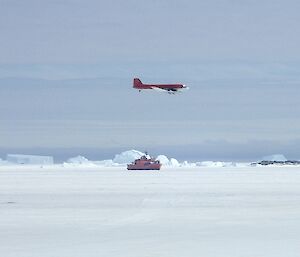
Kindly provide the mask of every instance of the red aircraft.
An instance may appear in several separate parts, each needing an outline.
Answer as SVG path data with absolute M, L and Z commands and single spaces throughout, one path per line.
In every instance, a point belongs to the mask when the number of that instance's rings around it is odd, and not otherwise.
M 185 89 L 188 89 L 188 87 L 183 84 L 143 84 L 139 78 L 134 78 L 133 83 L 133 88 L 137 89 L 140 91 L 144 89 L 153 89 L 158 91 L 165 92 L 172 94 L 174 94 L 177 92 L 179 92 Z

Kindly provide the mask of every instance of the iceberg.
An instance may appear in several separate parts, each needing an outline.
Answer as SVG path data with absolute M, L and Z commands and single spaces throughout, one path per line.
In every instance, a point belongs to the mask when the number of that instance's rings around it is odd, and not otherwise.
M 112 164 L 113 166 L 122 165 L 130 163 L 144 155 L 145 155 L 144 153 L 137 150 L 127 150 L 129 151 L 125 151 L 119 154 L 116 154 L 113 160 L 112 159 L 112 163 L 108 161 L 104 163 L 106 164 Z M 167 156 L 163 155 L 158 155 L 156 159 L 157 161 L 158 159 L 163 166 L 174 167 L 179 167 L 180 165 L 178 161 L 174 158 L 169 159 Z M 146 155 L 148 158 L 152 158 L 148 155 Z
M 190 168 L 195 167 L 198 165 L 195 163 L 189 163 L 188 161 L 184 161 L 179 165 L 182 167 Z
M 159 160 L 162 165 L 169 165 L 169 159 L 164 155 L 161 155 L 157 156 L 156 160 Z
M 109 160 L 94 161 L 93 163 L 98 166 L 105 167 L 111 167 L 118 166 L 118 164 L 115 164 L 112 159 L 107 159 Z
M 266 156 L 262 158 L 262 160 L 257 162 L 251 163 L 252 166 L 259 165 L 299 165 L 300 163 L 300 161 L 292 160 L 287 160 L 285 156 L 281 154 L 273 154 L 275 155 Z
M 89 160 L 85 157 L 80 155 L 75 157 L 70 158 L 64 163 L 63 164 L 64 167 L 70 167 L 68 166 L 77 167 L 75 166 L 82 167 L 82 166 L 89 167 L 94 167 L 97 165 L 92 161 Z
M 81 155 L 76 156 L 68 159 L 65 162 L 61 163 L 63 167 L 89 167 L 93 168 L 98 167 L 123 167 L 146 154 L 137 150 L 132 149 L 116 154 L 113 159 L 92 161 L 85 157 Z M 159 160 L 163 167 L 170 168 L 181 167 L 185 168 L 200 167 L 220 167 L 247 166 L 247 164 L 241 164 L 233 162 L 211 161 L 190 162 L 186 161 L 180 162 L 174 158 L 170 158 L 165 155 L 161 154 L 154 159 Z M 18 154 L 7 154 L 7 160 L 0 160 L 0 165 L 3 166 L 18 164 L 35 164 L 42 165 L 46 164 L 48 165 L 53 164 L 53 157 L 49 156 L 30 155 Z M 265 157 L 263 157 L 264 159 L 275 160 L 287 160 L 283 155 L 278 154 Z M 149 158 L 152 158 L 148 155 L 145 155 Z
M 178 161 L 176 160 L 178 159 L 172 158 L 171 158 L 169 162 L 170 164 L 170 166 L 175 167 L 179 167 L 180 165 Z
M 129 151 L 125 151 L 119 154 L 116 154 L 113 160 L 114 163 L 119 164 L 126 164 L 130 163 L 144 155 L 145 155 L 144 153 L 136 150 L 127 150 Z
M 89 164 L 92 162 L 90 161 L 86 158 L 80 155 L 79 156 L 70 158 L 67 161 L 67 163 L 76 164 Z
M 272 154 L 274 155 L 264 156 L 262 159 L 262 161 L 278 161 L 283 162 L 287 161 L 287 158 L 282 154 Z
M 33 155 L 15 154 L 7 154 L 7 162 L 15 164 L 19 164 L 44 165 L 51 165 L 54 163 L 53 158 L 52 156 L 47 156 Z
M 176 161 L 178 160 L 174 158 L 168 159 L 168 157 L 164 155 L 161 155 L 157 156 L 156 160 L 159 160 L 160 162 L 163 166 L 174 167 L 179 167 L 180 165 L 178 161 Z

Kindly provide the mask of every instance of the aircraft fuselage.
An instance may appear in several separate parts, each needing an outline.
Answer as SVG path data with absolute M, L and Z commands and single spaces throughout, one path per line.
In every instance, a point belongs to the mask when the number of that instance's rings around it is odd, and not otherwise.
M 138 78 L 134 78 L 133 83 L 133 87 L 136 89 L 140 90 L 149 89 L 153 89 L 164 90 L 164 91 L 172 93 L 172 92 L 176 92 L 182 89 L 187 89 L 187 87 L 183 84 L 146 84 L 142 83 L 140 79 Z

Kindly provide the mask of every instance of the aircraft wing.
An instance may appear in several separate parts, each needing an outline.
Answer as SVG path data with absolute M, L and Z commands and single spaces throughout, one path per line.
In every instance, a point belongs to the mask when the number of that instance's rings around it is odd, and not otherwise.
M 158 87 L 152 87 L 150 88 L 158 92 L 162 92 L 172 94 L 174 94 L 178 92 L 177 90 L 170 90 Z
M 166 92 L 166 90 L 158 87 L 152 87 L 150 88 L 158 92 Z

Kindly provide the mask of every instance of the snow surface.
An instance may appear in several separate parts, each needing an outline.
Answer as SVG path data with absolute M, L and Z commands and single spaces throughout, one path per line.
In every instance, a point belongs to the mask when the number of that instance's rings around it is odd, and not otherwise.
M 230 162 L 213 161 L 205 161 L 201 162 L 197 162 L 196 164 L 197 166 L 212 167 L 225 167 L 236 166 L 236 163 Z
M 25 165 L 21 166 L 0 166 L 0 252 L 3 257 L 59 257 L 63 256 L 82 257 L 150 257 L 154 256 L 165 257 L 200 257 L 297 257 L 300 251 L 300 167 L 220 167 L 169 168 L 159 171 L 127 171 L 125 167 L 105 168 L 96 166 L 92 167 L 52 165 L 42 167 Z

